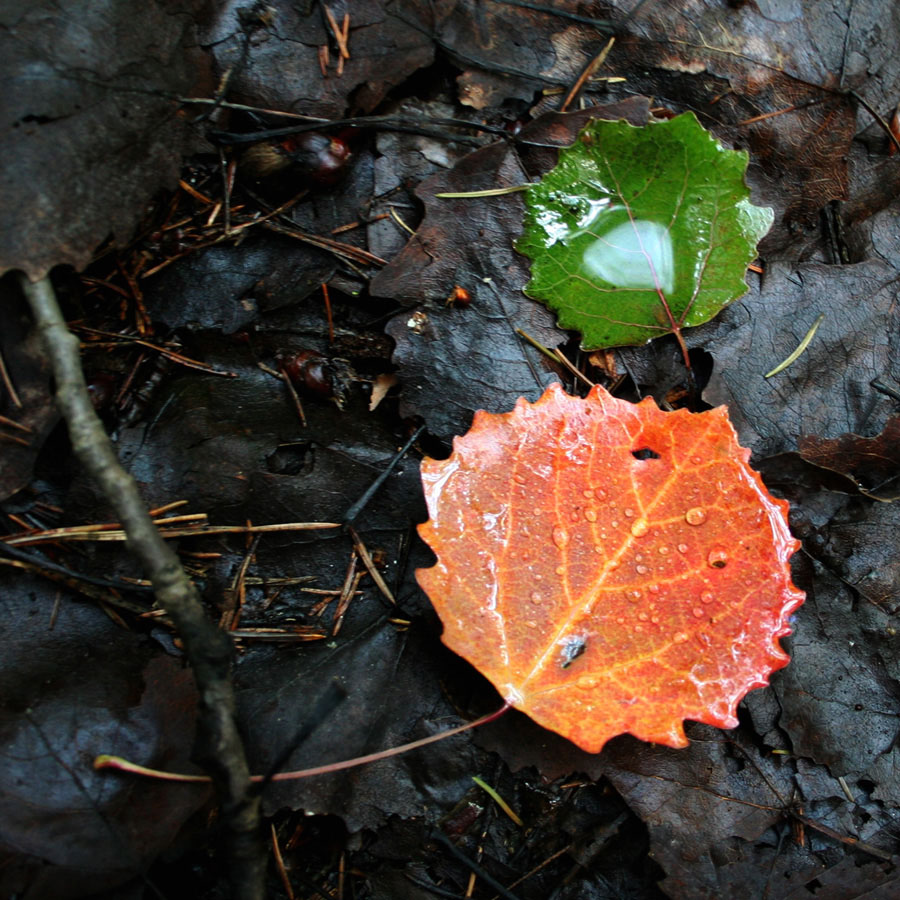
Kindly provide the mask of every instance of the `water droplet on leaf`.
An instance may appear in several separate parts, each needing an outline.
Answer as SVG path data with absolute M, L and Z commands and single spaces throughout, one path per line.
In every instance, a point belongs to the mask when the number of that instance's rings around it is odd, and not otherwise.
M 688 524 L 694 526 L 702 525 L 706 520 L 706 513 L 701 507 L 694 507 L 685 512 L 685 519 Z
M 648 533 L 649 527 L 647 521 L 643 518 L 638 518 L 632 525 L 630 529 L 632 536 L 637 537 L 641 537 Z
M 552 539 L 554 543 L 559 549 L 563 549 L 567 546 L 568 540 L 568 534 L 562 526 L 558 525 L 552 529 Z
M 728 557 L 726 552 L 722 550 L 713 550 L 708 554 L 707 561 L 709 566 L 716 568 L 723 568 L 727 565 Z

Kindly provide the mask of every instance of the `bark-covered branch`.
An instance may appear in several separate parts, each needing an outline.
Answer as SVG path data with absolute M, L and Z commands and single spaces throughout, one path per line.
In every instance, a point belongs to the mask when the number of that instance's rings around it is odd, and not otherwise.
M 48 277 L 32 284 L 22 275 L 21 284 L 49 357 L 56 384 L 56 399 L 67 424 L 73 449 L 81 464 L 95 480 L 114 509 L 126 533 L 129 548 L 138 557 L 161 605 L 176 627 L 194 674 L 199 694 L 197 757 L 213 778 L 229 837 L 227 850 L 234 896 L 240 900 L 263 900 L 266 857 L 259 830 L 259 797 L 251 786 L 247 761 L 236 723 L 234 696 L 230 675 L 233 647 L 230 638 L 208 619 L 194 587 L 173 550 L 163 540 L 151 520 L 132 476 L 123 469 L 101 422 L 92 406 L 82 371 L 78 339 L 69 332 Z

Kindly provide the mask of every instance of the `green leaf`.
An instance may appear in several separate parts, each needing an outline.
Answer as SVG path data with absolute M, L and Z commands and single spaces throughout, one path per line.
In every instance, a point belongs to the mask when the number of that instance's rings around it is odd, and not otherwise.
M 575 144 L 561 151 L 557 165 L 526 193 L 525 229 L 515 248 L 534 261 L 525 293 L 557 311 L 559 326 L 581 331 L 584 349 L 643 343 L 653 338 L 705 322 L 747 291 L 744 276 L 758 242 L 773 223 L 773 210 L 752 205 L 744 179 L 748 158 L 747 152 L 724 149 L 700 124 L 691 112 L 669 120 L 636 128 L 623 121 L 594 120 L 584 128 Z

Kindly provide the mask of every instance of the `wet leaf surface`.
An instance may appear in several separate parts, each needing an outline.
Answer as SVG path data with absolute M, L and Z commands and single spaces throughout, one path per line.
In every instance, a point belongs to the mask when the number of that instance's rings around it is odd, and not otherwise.
M 872 379 L 885 379 L 892 385 L 898 375 L 896 350 L 897 312 L 895 303 L 897 211 L 890 209 L 876 216 L 872 224 L 870 258 L 845 267 L 810 263 L 793 266 L 774 264 L 768 269 L 762 283 L 703 329 L 697 340 L 715 359 L 714 369 L 703 398 L 712 404 L 727 403 L 737 428 L 754 452 L 764 456 L 796 449 L 800 436 L 813 435 L 831 438 L 847 432 L 862 433 L 885 420 L 894 407 L 893 399 L 872 387 Z M 826 315 L 808 348 L 789 368 L 767 380 L 762 375 L 788 357 L 821 312 Z
M 900 440 L 900 418 L 892 417 L 887 423 L 881 433 L 874 437 L 864 437 L 854 434 L 845 434 L 832 440 L 809 435 L 800 440 L 798 449 L 801 456 L 810 463 L 839 473 L 847 477 L 869 496 L 874 496 L 879 499 L 892 500 L 898 496 L 897 478 L 900 473 L 900 452 L 897 447 Z
M 806 230 L 814 228 L 819 210 L 830 201 L 846 199 L 849 180 L 847 157 L 856 132 L 856 102 L 845 92 L 852 89 L 862 94 L 875 109 L 891 107 L 900 81 L 900 62 L 893 50 L 897 39 L 872 39 L 891 30 L 878 3 L 825 5 L 809 0 L 731 6 L 704 0 L 685 5 L 647 4 L 635 21 L 633 31 L 621 46 L 621 52 L 648 67 L 647 76 L 634 86 L 655 96 L 677 98 L 686 80 L 692 79 L 692 108 L 708 117 L 750 150 L 761 169 L 766 190 L 761 200 L 776 207 L 776 225 L 762 251 L 779 256 Z
M 508 98 L 532 99 L 536 90 L 547 87 L 571 84 L 583 68 L 605 43 L 606 20 L 595 21 L 601 28 L 585 28 L 565 16 L 573 11 L 563 6 L 558 12 L 502 3 L 493 3 L 473 6 L 464 2 L 453 2 L 438 8 L 433 27 L 437 42 L 459 66 L 467 71 L 467 78 L 463 85 L 471 93 L 473 85 L 496 106 Z
M 747 156 L 721 147 L 690 113 L 636 129 L 624 122 L 595 121 L 586 127 L 572 146 L 561 151 L 559 163 L 526 193 L 525 230 L 515 247 L 532 259 L 531 278 L 524 291 L 557 312 L 559 326 L 580 331 L 584 349 L 643 343 L 656 337 L 710 320 L 723 307 L 746 292 L 745 269 L 756 255 L 756 245 L 771 225 L 772 211 L 752 205 L 744 179 Z
M 211 335 L 204 358 L 238 372 L 239 378 L 227 379 L 192 373 L 171 378 L 154 401 L 149 421 L 122 430 L 119 442 L 120 453 L 143 488 L 147 502 L 159 506 L 175 497 L 186 499 L 215 518 L 250 517 L 257 521 L 339 521 L 391 459 L 401 441 L 380 417 L 367 413 L 364 399 L 356 394 L 344 414 L 332 403 L 306 399 L 307 427 L 302 426 L 282 382 L 257 368 L 253 357 L 274 361 L 274 348 L 267 353 L 265 341 L 258 341 L 253 351 Z M 414 486 L 418 478 L 415 463 L 402 465 L 381 491 L 384 501 L 362 512 L 360 527 L 407 527 L 408 519 L 423 508 Z
M 596 388 L 583 402 L 552 386 L 533 407 L 520 400 L 513 413 L 497 416 L 478 413 L 470 433 L 454 440 L 454 452 L 447 461 L 424 461 L 422 471 L 430 519 L 419 531 L 439 559 L 436 566 L 416 574 L 444 623 L 443 641 L 478 668 L 513 706 L 592 753 L 621 732 L 674 747 L 685 746 L 683 718 L 734 728 L 737 701 L 788 661 L 777 640 L 789 632 L 787 618 L 803 600 L 791 583 L 785 563 L 798 546 L 787 530 L 784 504 L 773 500 L 747 464 L 724 411 L 662 413 L 651 400 L 636 407 Z
M 504 144 L 494 144 L 466 156 L 451 170 L 425 180 L 416 191 L 426 205 L 423 223 L 401 253 L 372 282 L 371 289 L 377 296 L 392 297 L 408 307 L 385 328 L 396 343 L 394 359 L 403 377 L 400 413 L 425 417 L 432 432 L 446 440 L 468 428 L 475 408 L 498 412 L 510 408 L 519 396 L 535 400 L 555 375 L 546 358 L 524 342 L 517 328 L 551 349 L 563 341 L 563 334 L 554 327 L 552 316 L 539 305 L 525 301 L 521 292 L 528 278 L 527 259 L 513 251 L 512 242 L 521 232 L 524 206 L 520 193 L 479 199 L 445 199 L 434 197 L 438 193 L 482 190 L 525 183 L 555 164 L 557 148 L 571 144 L 590 115 L 623 118 L 638 125 L 647 120 L 647 101 L 639 97 L 617 104 L 573 114 L 547 114 L 523 129 L 519 153 Z M 467 288 L 474 300 L 466 309 L 446 304 L 455 285 Z
M 352 3 L 335 2 L 328 5 L 340 28 L 345 13 L 350 14 L 348 46 L 351 53 L 338 74 L 334 35 L 323 9 L 311 3 L 297 4 L 278 0 L 263 7 L 244 8 L 232 5 L 222 6 L 201 31 L 200 42 L 211 55 L 218 73 L 230 71 L 230 95 L 237 102 L 267 109 L 294 111 L 313 116 L 339 118 L 346 112 L 349 96 L 354 96 L 354 106 L 363 112 L 371 111 L 392 87 L 401 83 L 416 70 L 425 67 L 433 60 L 434 48 L 422 22 L 424 10 L 417 3 L 376 0 L 356 0 Z M 330 47 L 326 77 L 320 77 L 319 47 Z
M 333 679 L 344 685 L 350 694 L 281 767 L 288 771 L 340 761 L 425 737 L 461 723 L 441 694 L 438 678 L 453 669 L 433 656 L 433 634 L 401 631 L 387 622 L 384 608 L 370 602 L 351 613 L 338 646 L 311 648 L 301 654 L 258 653 L 240 668 L 237 686 L 245 726 L 260 736 L 251 757 L 255 771 L 265 771 L 285 746 L 290 746 L 316 698 Z M 468 739 L 462 736 L 437 745 L 434 753 L 425 750 L 331 776 L 276 783 L 266 790 L 263 803 L 269 815 L 284 807 L 341 816 L 350 832 L 378 828 L 387 816 L 414 817 L 421 814 L 423 805 L 447 813 L 471 785 L 471 775 L 480 765 Z M 260 679 L 278 687 L 260 690 Z
M 393 357 L 404 378 L 401 413 L 426 417 L 431 431 L 447 440 L 467 426 L 475 408 L 501 409 L 520 396 L 537 397 L 554 376 L 547 361 L 515 332 L 518 327 L 543 343 L 554 347 L 564 336 L 554 328 L 551 315 L 523 298 L 520 291 L 527 277 L 524 261 L 513 250 L 508 234 L 521 227 L 522 199 L 515 194 L 480 200 L 439 200 L 432 194 L 455 189 L 462 182 L 466 191 L 522 182 L 528 178 L 510 149 L 499 143 L 467 155 L 450 173 L 440 173 L 425 181 L 417 192 L 426 199 L 426 219 L 404 250 L 373 280 L 372 289 L 377 295 L 394 298 L 408 306 L 385 327 L 398 346 Z M 472 294 L 472 304 L 465 309 L 447 305 L 447 298 L 457 284 Z
M 0 452 L 2 459 L 0 470 L 0 500 L 5 500 L 28 486 L 32 479 L 34 465 L 44 441 L 59 419 L 49 388 L 49 377 L 41 349 L 34 334 L 30 332 L 29 320 L 21 302 L 13 291 L 9 276 L 0 285 L 0 352 L 8 376 L 19 402 L 5 389 L 0 396 L 0 413 L 7 421 L 0 425 Z
M 37 4 L 26 11 L 9 7 L 3 13 L 3 81 L 10 87 L 10 102 L 5 105 L 2 132 L 4 217 L 0 234 L 0 272 L 23 267 L 34 280 L 59 263 L 83 268 L 99 243 L 111 234 L 126 241 L 156 191 L 173 188 L 190 139 L 174 98 L 189 92 L 204 67 L 190 48 L 193 15 L 199 12 L 199 4 L 188 4 L 173 12 L 163 2 L 117 4 L 113 11 L 81 4 L 63 14 L 53 3 Z
M 146 765 L 188 769 L 196 699 L 191 677 L 178 660 L 150 651 L 137 636 L 115 626 L 101 610 L 90 607 L 32 577 L 7 577 L 3 597 L 3 658 L 0 667 L 0 728 L 3 760 L 0 793 L 5 812 L 0 830 L 0 855 L 6 858 L 0 876 L 0 892 L 10 897 L 29 888 L 28 896 L 81 897 L 140 875 L 149 863 L 170 844 L 179 826 L 209 798 L 204 786 L 162 785 L 128 779 L 110 779 L 92 769 L 93 756 L 113 743 Z

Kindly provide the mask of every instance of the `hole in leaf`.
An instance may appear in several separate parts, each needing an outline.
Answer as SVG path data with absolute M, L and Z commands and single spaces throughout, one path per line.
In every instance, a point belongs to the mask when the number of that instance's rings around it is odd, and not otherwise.
M 631 455 L 638 460 L 659 459 L 660 455 L 648 447 L 641 448 L 631 451 Z
M 569 667 L 571 663 L 585 652 L 586 646 L 586 639 L 578 637 L 570 639 L 565 643 L 562 652 L 562 660 L 561 667 L 565 669 Z
M 315 449 L 311 442 L 294 442 L 279 445 L 266 459 L 267 470 L 273 474 L 289 476 L 299 476 L 311 474 L 315 467 Z

